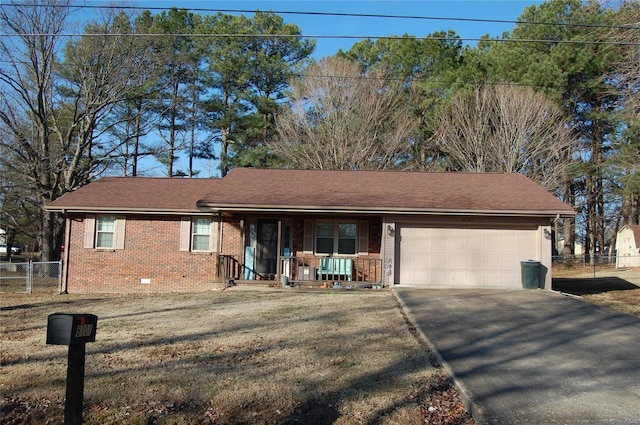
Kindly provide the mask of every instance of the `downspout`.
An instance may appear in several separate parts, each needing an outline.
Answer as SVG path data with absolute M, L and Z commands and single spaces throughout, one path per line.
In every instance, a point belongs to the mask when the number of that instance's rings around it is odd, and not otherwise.
M 276 267 L 276 282 L 280 282 L 282 278 L 282 258 L 281 254 L 282 250 L 282 220 L 277 220 L 277 249 L 276 262 L 277 260 Z
M 222 215 L 219 211 L 218 214 L 218 247 L 218 252 L 220 256 L 222 253 L 223 243 L 222 245 L 223 237 L 223 230 Z
M 217 279 L 219 279 L 226 284 L 225 280 L 226 276 L 220 276 L 225 273 L 221 270 L 222 268 L 221 262 L 222 258 L 223 238 L 223 229 L 222 216 L 220 212 L 218 212 L 218 242 L 217 240 L 218 248 L 218 252 L 216 264 L 216 271 Z
M 63 208 L 62 214 L 66 216 L 65 242 L 65 246 L 63 262 L 62 267 L 62 280 L 61 284 L 60 293 L 68 294 L 68 270 L 70 245 L 69 245 L 71 230 L 71 225 L 72 221 L 66 214 L 65 210 Z
M 554 239 L 553 244 L 554 242 L 554 247 L 552 251 L 555 250 L 557 251 L 558 255 L 560 255 L 560 251 L 558 249 L 558 223 L 560 216 L 559 214 L 556 214 L 556 218 L 554 220 Z M 566 235 L 565 237 L 565 242 L 566 240 Z

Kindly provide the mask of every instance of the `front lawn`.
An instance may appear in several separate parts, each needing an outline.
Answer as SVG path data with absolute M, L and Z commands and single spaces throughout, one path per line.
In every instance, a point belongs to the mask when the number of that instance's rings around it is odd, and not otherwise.
M 47 315 L 55 312 L 97 314 L 98 320 L 97 342 L 87 344 L 84 420 L 86 424 L 195 424 L 203 423 L 292 424 L 407 424 L 422 423 L 473 424 L 443 368 L 432 365 L 431 354 L 406 321 L 392 293 L 385 291 L 314 291 L 274 289 L 259 291 L 235 289 L 217 292 L 148 296 L 102 296 L 2 294 L 0 317 L 2 328 L 0 423 L 62 423 L 68 347 L 45 345 Z

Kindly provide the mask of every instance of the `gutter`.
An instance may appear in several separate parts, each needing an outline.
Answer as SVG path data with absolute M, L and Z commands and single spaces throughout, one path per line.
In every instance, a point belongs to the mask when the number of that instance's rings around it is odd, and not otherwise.
M 567 210 L 476 210 L 424 208 L 378 207 L 313 206 L 285 206 L 277 207 L 269 205 L 237 205 L 211 204 L 203 202 L 198 202 L 198 206 L 204 208 L 210 208 L 214 211 L 221 213 L 241 212 L 296 213 L 333 213 L 356 214 L 370 214 L 383 215 L 387 214 L 402 215 L 440 215 L 444 214 L 451 215 L 467 216 L 471 215 L 480 216 L 494 216 L 498 217 L 505 216 L 518 216 L 568 218 L 576 216 L 576 212 Z
M 117 207 L 89 207 L 85 206 L 77 207 L 51 207 L 45 206 L 45 211 L 54 212 L 65 214 L 74 213 L 98 213 L 105 214 L 109 213 L 116 214 L 130 213 L 135 214 L 160 215 L 211 215 L 212 211 L 200 209 L 157 209 Z
M 325 206 L 279 206 L 255 204 L 215 204 L 199 201 L 196 209 L 157 209 L 118 207 L 99 207 L 85 206 L 71 207 L 44 206 L 47 211 L 65 214 L 76 213 L 126 214 L 167 215 L 197 215 L 208 216 L 214 213 L 220 214 L 241 212 L 274 213 L 308 213 L 317 214 L 321 213 L 379 215 L 430 215 L 485 216 L 506 217 L 517 216 L 540 217 L 571 218 L 575 216 L 577 212 L 570 210 L 488 210 L 436 208 L 371 207 Z
M 65 245 L 63 262 L 62 275 L 62 282 L 60 290 L 60 293 L 67 294 L 68 292 L 68 270 L 70 246 L 69 245 L 71 237 L 71 229 L 72 221 L 70 218 L 66 218 L 65 235 Z M 65 214 L 64 210 L 62 213 Z

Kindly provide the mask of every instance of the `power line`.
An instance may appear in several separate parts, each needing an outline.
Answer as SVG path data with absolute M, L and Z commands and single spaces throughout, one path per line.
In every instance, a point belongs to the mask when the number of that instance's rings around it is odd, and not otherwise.
M 81 6 L 63 5 L 36 4 L 35 7 L 62 7 L 69 8 L 74 7 L 82 9 L 108 9 L 164 11 L 174 9 L 201 12 L 242 13 L 249 13 L 264 12 L 285 15 L 319 16 L 334 17 L 374 18 L 387 19 L 424 20 L 464 22 L 491 23 L 525 25 L 557 26 L 632 30 L 639 30 L 640 26 L 626 25 L 597 24 L 583 23 L 553 22 L 490 19 L 472 18 L 446 17 L 407 15 L 376 14 L 358 13 L 299 11 L 287 11 L 271 10 L 265 11 L 245 9 L 200 8 L 162 7 L 145 7 L 109 5 L 85 5 Z M 5 3 L 0 3 L 0 6 L 8 6 L 19 7 L 23 5 L 17 5 Z
M 386 40 L 459 41 L 467 41 L 501 43 L 527 43 L 560 44 L 607 45 L 630 46 L 640 46 L 640 41 L 583 40 L 537 39 L 486 38 L 480 37 L 450 37 L 426 36 L 422 37 L 412 36 L 389 36 L 355 35 L 314 35 L 292 34 L 272 34 L 256 33 L 248 34 L 226 33 L 222 34 L 172 33 L 61 33 L 57 34 L 47 33 L 0 33 L 0 37 L 59 37 L 64 38 L 87 37 L 162 37 L 207 38 L 293 38 L 316 39 L 363 39 Z
M 283 38 L 326 39 L 347 39 L 399 40 L 408 39 L 442 41 L 456 40 L 472 42 L 531 43 L 558 44 L 607 45 L 630 46 L 640 46 L 640 41 L 582 40 L 538 39 L 519 39 L 499 38 L 447 36 L 440 37 L 436 36 L 401 36 L 389 35 L 385 36 L 367 35 L 315 35 L 261 34 L 257 33 L 251 34 L 168 34 L 164 33 L 142 34 L 130 33 L 126 34 L 98 33 L 79 33 L 45 34 L 36 33 L 26 34 L 2 33 L 1 37 L 38 36 L 53 36 L 71 38 L 84 36 L 97 37 L 129 36 L 134 37 L 160 37 L 164 36 L 202 38 L 216 37 L 221 38 L 245 38 L 260 37 Z M 366 14 L 358 13 L 275 11 L 270 11 L 268 13 L 316 16 L 347 17 L 379 18 L 390 19 L 408 19 L 454 21 L 492 23 L 505 23 L 554 26 L 565 26 L 633 30 L 640 30 L 640 26 L 611 25 L 578 23 L 526 21 L 468 18 L 417 16 L 411 15 Z M 102 5 L 88 5 L 84 6 L 36 4 L 32 7 L 53 7 L 99 9 L 169 10 L 174 7 L 152 7 L 142 8 L 134 6 Z M 259 11 L 244 9 L 201 8 L 184 8 L 180 10 L 207 12 L 244 13 L 255 13 Z M 0 3 L 0 6 L 20 7 L 20 4 Z
M 640 26 L 613 25 L 597 24 L 574 23 L 554 22 L 525 21 L 472 18 L 442 17 L 427 16 L 405 15 L 372 14 L 354 13 L 324 12 L 306 12 L 284 11 L 275 11 L 271 10 L 268 12 L 277 14 L 286 15 L 320 16 L 339 17 L 375 18 L 388 19 L 425 20 L 488 23 L 512 24 L 521 25 L 563 26 L 616 29 L 632 29 L 639 30 Z M 188 9 L 196 11 L 215 11 L 227 13 L 256 13 L 257 11 L 234 9 Z M 159 10 L 164 8 L 156 8 Z

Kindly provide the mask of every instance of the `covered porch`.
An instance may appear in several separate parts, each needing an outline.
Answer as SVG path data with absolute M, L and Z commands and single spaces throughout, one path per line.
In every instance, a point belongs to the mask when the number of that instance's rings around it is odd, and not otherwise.
M 382 218 L 373 216 L 323 215 L 291 214 L 293 215 L 275 217 L 266 215 L 255 216 L 247 215 L 229 217 L 224 232 L 227 241 L 236 240 L 235 246 L 224 244 L 218 256 L 218 278 L 228 284 L 253 284 L 258 285 L 328 287 L 340 286 L 363 287 L 377 287 L 388 286 L 391 278 L 391 264 L 385 265 L 381 254 Z
M 233 284 L 271 284 L 279 286 L 299 286 L 328 287 L 338 283 L 342 286 L 367 287 L 385 287 L 389 284 L 384 277 L 383 259 L 350 257 L 306 257 L 280 256 L 277 260 L 278 267 L 275 273 L 261 273 L 248 266 L 238 256 L 228 255 L 220 255 L 218 261 L 219 267 L 218 276 L 223 277 L 225 282 L 233 282 Z

